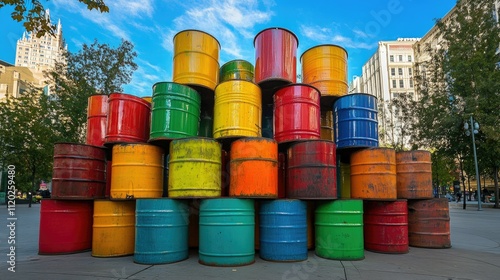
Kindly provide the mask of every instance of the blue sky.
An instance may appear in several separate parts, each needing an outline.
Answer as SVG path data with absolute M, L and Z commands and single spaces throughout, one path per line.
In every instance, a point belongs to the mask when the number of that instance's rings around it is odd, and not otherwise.
M 139 0 L 133 1 L 123 0 L 105 1 L 111 12 L 102 14 L 96 11 L 88 11 L 84 5 L 75 0 L 41 1 L 49 9 L 53 21 L 61 20 L 63 27 L 63 33 L 70 52 L 77 52 L 83 43 L 91 44 L 96 37 L 100 43 L 107 43 L 116 47 L 122 38 L 132 42 L 138 55 L 135 61 L 139 66 L 130 84 L 124 86 L 124 92 L 140 96 L 151 96 L 151 86 L 158 81 L 172 81 L 173 57 L 173 37 L 177 32 L 187 29 L 198 29 L 213 35 L 221 43 L 220 65 L 234 59 L 243 59 L 255 64 L 255 53 L 253 42 L 254 36 L 260 31 L 269 27 L 283 27 L 293 32 L 299 39 L 297 58 L 308 48 L 323 44 L 337 44 L 348 50 L 348 75 L 350 81 L 354 75 L 360 75 L 363 64 L 376 52 L 378 41 L 394 40 L 401 37 L 410 38 L 422 37 L 435 24 L 435 19 L 443 17 L 455 4 L 457 0 L 395 0 L 355 1 L 241 0 Z M 1 8 L 0 13 L 0 60 L 14 63 L 16 42 L 24 30 L 22 24 L 14 21 L 10 18 L 11 8 Z M 300 63 L 297 67 L 297 73 L 301 72 Z

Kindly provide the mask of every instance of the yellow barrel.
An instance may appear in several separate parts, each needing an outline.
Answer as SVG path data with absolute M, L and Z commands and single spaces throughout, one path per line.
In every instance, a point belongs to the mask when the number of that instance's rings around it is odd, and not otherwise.
M 214 123 L 213 128 L 213 138 L 243 137 L 261 137 L 261 118 L 262 112 L 261 91 L 258 85 L 248 81 L 240 80 L 231 80 L 222 83 L 217 86 L 215 90 Z
M 340 186 L 340 198 L 345 199 L 350 199 L 351 197 L 351 184 L 350 179 L 351 173 L 350 168 L 350 164 L 346 163 L 340 163 L 340 174 L 339 178 Z
M 173 140 L 170 144 L 170 152 L 168 184 L 168 197 L 175 198 L 192 198 L 215 197 L 221 196 L 221 144 L 213 139 L 207 138 L 185 138 Z
M 207 33 L 197 30 L 185 30 L 176 34 L 173 39 L 174 47 L 173 70 L 173 82 L 206 88 L 214 90 L 218 82 L 219 68 L 219 60 L 220 44 L 214 37 Z
M 321 92 L 321 96 L 335 96 L 339 97 L 347 94 L 348 92 L 347 60 L 348 56 L 347 51 L 342 47 L 335 45 L 318 45 L 307 50 L 301 55 L 302 75 L 302 82 L 315 87 Z
M 135 238 L 135 200 L 125 201 L 95 200 L 94 203 L 93 226 L 92 245 L 92 256 L 97 257 L 110 257 L 130 255 L 134 254 Z
M 142 99 L 150 103 L 152 103 L 152 97 L 150 96 L 145 96 L 147 97 L 142 97 Z
M 163 151 L 160 147 L 144 143 L 126 143 L 114 145 L 112 149 L 112 165 L 110 195 L 111 199 L 126 199 L 149 198 L 157 198 L 162 197 L 163 191 L 163 178 L 164 166 Z
M 333 111 L 331 111 L 321 110 L 321 124 L 320 139 L 334 141 L 333 119 Z

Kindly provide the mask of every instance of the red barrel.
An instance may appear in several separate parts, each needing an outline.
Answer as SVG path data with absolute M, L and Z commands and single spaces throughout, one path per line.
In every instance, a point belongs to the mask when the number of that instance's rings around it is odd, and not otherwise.
M 109 198 L 110 197 L 111 185 L 111 180 L 112 164 L 112 160 L 108 159 L 106 162 L 106 181 L 105 194 L 105 198 Z
M 100 94 L 98 95 L 93 95 L 88 98 L 87 119 L 86 144 L 97 146 L 103 146 L 105 142 L 108 107 L 108 96 L 104 94 Z
M 93 201 L 68 201 L 48 199 L 42 199 L 40 208 L 39 243 L 39 249 L 38 254 L 65 254 L 79 252 L 92 249 L 92 235 L 93 213 Z
M 446 198 L 439 198 L 437 199 L 409 200 L 408 203 L 408 219 L 409 241 L 409 246 L 428 248 L 451 248 L 450 229 L 449 202 Z
M 320 94 L 318 90 L 311 86 L 303 84 L 293 84 L 281 88 L 277 90 L 274 96 L 275 111 L 274 114 L 274 138 L 279 143 L 301 140 L 320 139 L 321 124 L 320 121 L 321 117 L 320 104 Z
M 105 142 L 108 144 L 129 142 L 147 142 L 149 138 L 150 128 L 151 104 L 142 98 L 128 94 L 118 93 L 112 93 L 109 97 L 108 103 L 109 107 L 108 112 L 107 125 Z
M 298 143 L 293 145 L 288 149 L 287 153 L 286 198 L 311 199 L 337 199 L 336 160 L 336 153 L 335 144 L 331 141 L 321 140 L 315 141 L 307 141 Z
M 298 39 L 291 31 L 281 28 L 268 28 L 258 33 L 254 38 L 255 56 L 255 82 L 259 84 L 263 90 L 282 85 L 296 82 L 296 68 L 297 60 L 296 53 L 298 45 Z
M 104 147 L 100 147 L 74 143 L 56 143 L 54 146 L 54 157 L 52 183 L 52 198 L 63 199 L 86 199 L 103 198 L 105 194 L 106 182 L 106 152 Z
M 409 249 L 408 232 L 408 217 L 407 200 L 399 200 L 394 202 L 372 201 L 364 201 L 364 245 L 366 250 L 383 253 L 408 253 Z

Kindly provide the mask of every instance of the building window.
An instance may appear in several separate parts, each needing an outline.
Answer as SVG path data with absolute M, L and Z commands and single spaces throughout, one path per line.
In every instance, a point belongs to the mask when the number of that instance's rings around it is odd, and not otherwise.
M 403 69 L 402 68 L 398 68 L 398 75 L 403 75 Z
M 411 77 L 412 75 L 412 68 L 408 68 L 408 72 Z
M 390 55 L 390 62 L 394 62 L 394 56 L 392 55 Z
M 399 81 L 399 86 L 400 88 L 404 88 L 404 82 L 401 78 Z
M 391 75 L 394 76 L 395 74 L 395 68 L 391 68 Z
M 403 55 L 399 55 L 399 62 L 402 62 L 403 60 Z
M 409 81 L 409 87 L 412 88 L 413 88 L 413 81 L 411 78 Z
M 408 55 L 408 62 L 411 62 L 412 60 L 412 56 L 410 55 Z
M 392 80 L 392 87 L 395 88 L 396 88 L 396 80 Z

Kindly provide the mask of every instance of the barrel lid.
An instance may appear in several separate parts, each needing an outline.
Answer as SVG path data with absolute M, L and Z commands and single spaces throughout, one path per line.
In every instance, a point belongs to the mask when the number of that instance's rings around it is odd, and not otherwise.
M 221 46 L 219 41 L 212 35 L 206 32 L 200 30 L 194 29 L 186 29 L 181 31 L 180 31 L 173 36 L 173 40 L 175 40 L 175 37 L 181 33 L 188 32 L 198 32 L 203 33 L 213 38 L 218 44 L 220 49 Z
M 336 102 L 341 99 L 344 98 L 352 97 L 354 95 L 366 95 L 376 99 L 378 99 L 375 95 L 367 93 L 348 93 L 348 94 L 338 97 L 335 102 Z
M 258 36 L 262 33 L 268 30 L 274 29 L 278 29 L 283 30 L 287 32 L 288 32 L 295 37 L 297 44 L 297 48 L 299 45 L 299 41 L 296 35 L 291 31 L 287 29 L 280 27 L 270 27 L 263 30 L 262 30 L 254 37 L 254 41 L 253 42 L 255 48 L 255 42 Z
M 218 83 L 215 89 L 214 88 L 214 92 L 217 88 L 219 86 L 223 84 L 231 82 L 236 83 L 247 83 L 252 84 L 259 88 L 260 91 L 260 89 L 259 85 L 254 82 L 246 80 L 238 80 L 232 79 L 234 80 L 227 80 L 221 83 Z
M 300 61 L 302 61 L 302 56 L 307 52 L 313 49 L 320 47 L 327 47 L 325 46 L 337 47 L 345 51 L 345 52 L 348 58 L 348 53 L 346 49 L 343 47 L 339 45 L 333 44 L 320 44 L 322 45 L 317 45 L 310 48 L 304 51 L 300 57 Z
M 221 66 L 219 67 L 222 68 L 227 65 L 231 63 L 240 62 L 247 63 L 254 68 L 253 64 L 250 62 L 246 60 L 242 59 L 236 59 L 228 61 Z
M 144 105 L 150 108 L 152 104 L 142 98 L 135 95 L 130 94 L 126 93 L 114 92 L 109 95 L 109 101 L 116 99 L 127 99 L 135 101 Z

